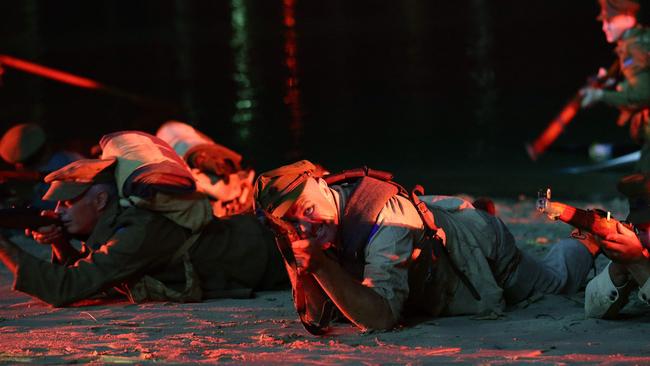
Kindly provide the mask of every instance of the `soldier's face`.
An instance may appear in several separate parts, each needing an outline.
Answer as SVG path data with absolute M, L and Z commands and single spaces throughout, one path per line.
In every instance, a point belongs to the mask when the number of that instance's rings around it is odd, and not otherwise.
M 605 34 L 607 41 L 611 43 L 618 41 L 626 30 L 635 26 L 636 24 L 636 18 L 632 16 L 628 15 L 617 15 L 611 18 L 603 20 L 602 29 Z
M 75 199 L 63 201 L 59 201 L 55 210 L 63 223 L 65 230 L 69 233 L 74 235 L 85 236 L 90 235 L 98 220 L 100 213 L 97 208 L 96 201 L 96 194 L 95 190 L 91 188 L 83 194 Z
M 324 182 L 309 178 L 303 191 L 292 206 L 282 218 L 293 224 L 301 235 L 306 238 L 314 238 L 319 244 L 333 243 L 336 239 L 337 229 L 339 222 L 338 209 L 330 190 Z

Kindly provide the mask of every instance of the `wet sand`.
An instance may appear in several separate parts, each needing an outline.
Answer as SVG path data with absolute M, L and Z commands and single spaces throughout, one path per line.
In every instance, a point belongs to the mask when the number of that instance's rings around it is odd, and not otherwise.
M 623 320 L 609 321 L 583 318 L 583 292 L 570 297 L 550 295 L 536 297 L 503 313 L 479 318 L 471 316 L 414 320 L 394 331 L 361 333 L 349 324 L 337 324 L 329 335 L 318 337 L 310 335 L 303 329 L 294 312 L 289 292 L 264 292 L 249 300 L 213 300 L 195 304 L 153 303 L 134 305 L 124 301 L 96 304 L 88 302 L 72 308 L 53 308 L 25 295 L 11 291 L 11 278 L 4 266 L 0 271 L 0 364 L 34 363 L 39 364 L 83 363 L 164 364 L 221 362 L 255 364 L 420 364 L 437 363 L 506 364 L 540 363 L 545 364 L 581 363 L 592 364 L 650 364 L 650 345 L 647 328 L 650 317 L 644 307 L 637 303 L 629 304 Z M 515 201 L 497 201 L 497 211 L 509 226 L 523 249 L 540 256 L 558 239 L 567 236 L 571 228 L 564 224 L 550 221 L 535 212 L 532 197 Z M 617 217 L 625 217 L 625 202 L 613 199 L 599 202 L 567 202 L 582 207 L 608 208 Z M 31 247 L 32 250 L 47 258 L 44 248 Z M 597 267 L 605 266 L 606 258 L 598 258 Z

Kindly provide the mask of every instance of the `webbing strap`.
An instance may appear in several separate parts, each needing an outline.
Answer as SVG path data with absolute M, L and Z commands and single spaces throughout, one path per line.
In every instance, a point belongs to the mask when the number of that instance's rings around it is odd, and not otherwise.
M 433 253 L 438 252 L 447 258 L 450 265 L 453 271 L 470 292 L 477 301 L 481 301 L 481 296 L 469 279 L 457 266 L 451 257 L 442 239 L 439 234 L 440 228 L 435 224 L 435 220 L 433 215 L 424 202 L 420 200 L 419 196 L 424 195 L 424 190 L 422 186 L 416 185 L 412 191 L 410 197 L 424 223 L 428 233 L 426 236 L 430 238 L 433 242 Z
M 341 254 L 346 261 L 345 266 L 351 266 L 354 268 L 345 268 L 353 271 L 353 275 L 357 277 L 362 276 L 362 267 L 361 272 L 356 264 L 363 259 L 363 252 L 372 231 L 375 226 L 376 220 L 379 214 L 389 199 L 398 193 L 398 189 L 395 185 L 367 176 L 363 176 L 360 180 L 350 197 L 348 203 L 346 204 L 341 225 L 342 242 L 344 246 L 341 250 Z
M 201 233 L 201 231 L 198 231 L 190 236 L 177 250 L 172 256 L 170 263 L 174 263 L 184 255 L 190 248 L 195 242 L 197 240 Z

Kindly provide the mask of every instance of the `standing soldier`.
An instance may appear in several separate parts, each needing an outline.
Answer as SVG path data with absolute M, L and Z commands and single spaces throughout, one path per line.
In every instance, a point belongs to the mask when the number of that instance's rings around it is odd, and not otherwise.
M 634 141 L 642 145 L 641 158 L 637 164 L 636 169 L 643 172 L 650 171 L 650 130 L 648 126 L 650 101 L 650 30 L 638 23 L 637 15 L 640 9 L 640 4 L 638 0 L 599 0 L 601 10 L 598 20 L 602 21 L 602 28 L 609 43 L 616 43 L 616 50 L 624 80 L 618 84 L 615 90 L 607 90 L 592 88 L 586 88 L 580 91 L 583 97 L 582 107 L 587 107 L 601 101 L 609 105 L 619 108 L 622 112 L 616 122 L 620 126 L 630 123 L 630 134 Z

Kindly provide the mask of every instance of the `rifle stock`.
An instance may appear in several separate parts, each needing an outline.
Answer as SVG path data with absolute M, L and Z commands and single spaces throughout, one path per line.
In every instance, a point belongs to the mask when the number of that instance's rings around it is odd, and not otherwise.
M 605 237 L 611 233 L 617 233 L 617 225 L 620 221 L 612 217 L 610 213 L 601 210 L 581 209 L 563 203 L 550 201 L 550 189 L 547 189 L 546 193 L 539 192 L 537 203 L 537 210 L 545 214 L 552 220 L 559 220 L 569 224 L 581 231 L 587 232 L 600 237 Z M 624 225 L 634 231 L 633 225 L 625 222 L 620 222 Z
M 35 230 L 41 227 L 52 225 L 62 225 L 62 222 L 58 218 L 47 216 L 41 216 L 40 210 L 29 208 L 9 208 L 7 209 L 0 209 L 0 228 L 13 229 L 26 229 Z

